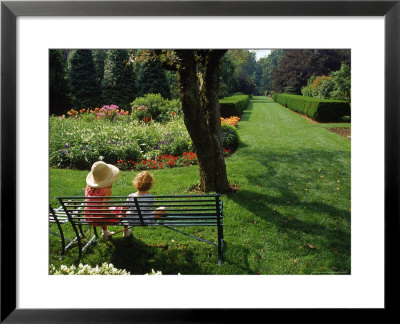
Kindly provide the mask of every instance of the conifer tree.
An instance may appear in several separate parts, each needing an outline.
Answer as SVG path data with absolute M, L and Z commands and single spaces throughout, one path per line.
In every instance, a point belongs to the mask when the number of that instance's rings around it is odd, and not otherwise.
M 99 85 L 101 85 L 104 75 L 104 67 L 105 59 L 107 55 L 107 50 L 101 49 L 95 49 L 97 50 L 92 50 L 93 59 L 94 61 L 97 74 L 97 81 Z
M 49 108 L 50 114 L 59 115 L 66 113 L 71 107 L 70 92 L 67 77 L 66 64 L 64 56 L 62 50 L 51 49 L 49 52 Z
M 143 96 L 148 93 L 161 94 L 162 97 L 166 99 L 171 99 L 171 93 L 167 77 L 166 72 L 162 67 L 159 61 L 149 61 L 140 65 L 139 69 L 138 84 L 138 95 Z
M 135 77 L 134 72 L 129 60 L 129 51 L 124 49 L 118 49 L 114 50 L 107 50 L 107 55 L 104 64 L 104 75 L 101 86 L 102 86 L 102 98 L 105 105 L 114 104 L 125 110 L 130 109 L 130 103 L 134 100 L 136 96 Z
M 100 104 L 99 98 L 101 93 L 99 85 L 97 81 L 97 75 L 94 62 L 93 60 L 92 51 L 88 49 L 79 49 L 71 51 L 68 61 L 68 66 L 72 96 L 72 103 L 75 108 L 94 108 Z

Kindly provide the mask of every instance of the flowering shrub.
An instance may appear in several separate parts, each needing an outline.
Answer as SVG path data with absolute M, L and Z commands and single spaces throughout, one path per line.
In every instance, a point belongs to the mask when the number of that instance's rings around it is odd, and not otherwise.
M 147 94 L 143 97 L 140 97 L 135 99 L 131 104 L 132 108 L 132 118 L 139 121 L 143 121 L 147 123 L 151 121 L 160 122 L 166 122 L 174 119 L 182 115 L 181 105 L 179 100 L 171 100 L 165 99 L 159 94 Z
M 70 118 L 80 119 L 102 119 L 115 120 L 119 116 L 125 116 L 129 114 L 129 112 L 119 108 L 118 106 L 111 104 L 113 105 L 105 105 L 101 108 L 89 109 L 83 108 L 78 111 L 74 109 L 72 109 L 66 113 Z M 65 115 L 62 115 L 61 118 L 65 118 Z
M 230 116 L 229 118 L 225 118 L 221 117 L 221 125 L 227 124 L 230 125 L 237 127 L 239 120 L 240 122 L 240 117 L 234 116 Z
M 129 115 L 128 114 L 127 110 L 126 112 L 122 109 L 120 110 L 118 106 L 114 105 L 109 105 L 111 106 L 105 105 L 97 111 L 97 119 L 106 119 L 113 120 L 117 118 L 117 116 L 125 115 Z M 96 112 L 92 112 L 90 113 L 94 113 Z
M 110 264 L 104 263 L 100 266 L 92 267 L 89 265 L 80 263 L 78 267 L 73 265 L 69 267 L 65 265 L 61 265 L 58 270 L 52 263 L 50 266 L 50 274 L 53 275 L 130 275 L 130 273 L 123 269 L 118 269 L 114 267 L 110 262 Z

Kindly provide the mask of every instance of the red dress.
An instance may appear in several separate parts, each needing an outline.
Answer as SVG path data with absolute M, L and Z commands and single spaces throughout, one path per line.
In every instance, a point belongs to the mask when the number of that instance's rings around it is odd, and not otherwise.
M 100 197 L 98 198 L 90 198 L 85 200 L 87 203 L 85 209 L 85 216 L 87 216 L 86 221 L 91 223 L 95 226 L 99 226 L 104 225 L 99 218 L 110 217 L 107 215 L 97 215 L 100 214 L 110 213 L 110 216 L 113 216 L 111 210 L 109 210 L 107 199 L 99 198 L 102 197 L 111 195 L 111 191 L 109 188 L 109 194 L 106 195 L 106 188 L 93 188 L 89 186 L 86 186 L 85 191 L 85 197 Z M 108 219 L 104 222 L 119 222 L 119 219 Z M 91 203 L 96 206 L 90 207 Z M 104 207 L 98 206 L 103 205 Z

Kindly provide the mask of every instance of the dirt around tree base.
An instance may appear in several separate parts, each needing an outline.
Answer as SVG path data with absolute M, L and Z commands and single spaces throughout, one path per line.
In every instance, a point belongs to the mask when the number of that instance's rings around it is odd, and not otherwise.
M 344 137 L 349 138 L 347 139 L 351 140 L 351 128 L 328 128 L 326 129 L 337 134 Z
M 189 194 L 207 194 L 204 191 L 200 190 L 200 184 L 196 184 L 198 185 L 195 185 L 190 188 L 189 189 Z M 229 184 L 230 190 L 229 188 L 228 192 L 224 192 L 227 194 L 234 193 L 239 190 L 239 187 L 235 184 Z

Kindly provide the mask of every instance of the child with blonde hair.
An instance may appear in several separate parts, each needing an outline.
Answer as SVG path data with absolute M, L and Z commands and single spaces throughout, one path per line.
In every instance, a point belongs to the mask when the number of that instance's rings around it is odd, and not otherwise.
M 160 207 L 153 211 L 153 206 L 155 201 L 149 191 L 152 187 L 154 182 L 154 178 L 151 174 L 146 171 L 142 171 L 134 178 L 133 182 L 133 187 L 137 189 L 137 192 L 130 194 L 127 200 L 128 204 L 128 209 L 127 214 L 136 214 L 136 208 L 133 197 L 146 197 L 138 200 L 142 217 L 145 223 L 151 223 L 155 221 L 155 219 L 164 216 L 165 212 L 165 207 Z M 136 223 L 140 223 L 139 218 Z

